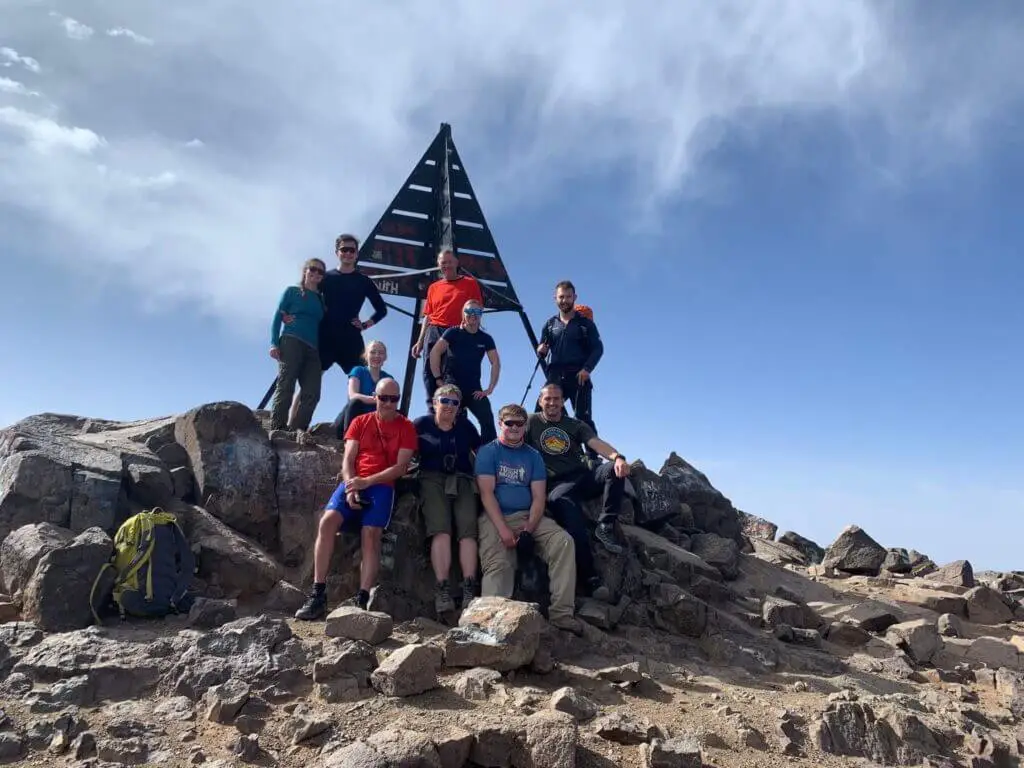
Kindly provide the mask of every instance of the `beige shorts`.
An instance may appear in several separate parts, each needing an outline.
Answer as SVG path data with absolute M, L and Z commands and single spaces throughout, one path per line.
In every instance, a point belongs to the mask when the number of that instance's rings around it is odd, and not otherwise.
M 424 521 L 427 536 L 431 537 L 440 533 L 452 534 L 453 524 L 458 539 L 477 538 L 478 497 L 474 479 L 458 475 L 455 479 L 457 493 L 454 497 L 446 494 L 446 483 L 450 481 L 445 474 L 436 472 L 420 472 L 420 488 Z

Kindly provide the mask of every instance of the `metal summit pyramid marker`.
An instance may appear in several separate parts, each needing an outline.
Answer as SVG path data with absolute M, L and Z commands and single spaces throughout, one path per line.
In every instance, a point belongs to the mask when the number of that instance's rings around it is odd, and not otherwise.
M 416 304 L 411 312 L 387 301 L 389 308 L 412 318 L 409 348 L 415 343 L 427 288 L 437 276 L 436 259 L 441 247 L 451 247 L 459 259 L 461 273 L 471 275 L 480 282 L 486 312 L 511 311 L 519 315 L 533 348 L 539 343 L 515 291 L 464 165 L 454 144 L 450 124 L 442 123 L 439 131 L 379 220 L 364 240 L 359 251 L 358 269 L 373 278 L 383 296 L 414 298 Z M 408 415 L 417 361 L 408 355 L 408 347 L 404 352 L 407 361 L 402 388 L 401 412 Z M 264 407 L 273 392 L 273 385 L 260 407 Z

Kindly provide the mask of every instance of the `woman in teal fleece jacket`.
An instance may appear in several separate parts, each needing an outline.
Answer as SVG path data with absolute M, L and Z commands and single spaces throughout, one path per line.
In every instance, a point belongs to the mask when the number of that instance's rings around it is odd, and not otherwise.
M 279 362 L 279 372 L 273 400 L 271 428 L 276 430 L 293 429 L 305 431 L 308 427 L 320 397 L 322 375 L 318 347 L 319 324 L 324 314 L 324 304 L 318 288 L 326 271 L 325 263 L 317 258 L 305 261 L 299 285 L 288 287 L 283 293 L 272 323 L 270 356 Z M 300 387 L 299 406 L 293 424 L 287 424 L 288 413 L 297 381 Z M 295 318 L 286 325 L 282 323 L 286 314 Z

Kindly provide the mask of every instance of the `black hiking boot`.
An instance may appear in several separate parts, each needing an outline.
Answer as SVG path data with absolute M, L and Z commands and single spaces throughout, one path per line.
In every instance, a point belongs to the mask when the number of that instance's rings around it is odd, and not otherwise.
M 449 590 L 449 583 L 446 579 L 436 583 L 434 597 L 436 614 L 440 617 L 444 615 L 455 611 L 455 604 Z
M 478 582 L 473 578 L 466 578 L 462 583 L 462 609 L 465 610 L 468 606 L 470 602 L 476 598 L 479 590 L 478 587 Z
M 613 554 L 621 554 L 623 551 L 623 546 L 617 542 L 613 526 L 605 524 L 598 524 L 595 529 L 595 537 L 600 544 L 609 552 Z
M 326 615 L 327 609 L 326 593 L 316 590 L 314 590 L 300 609 L 295 614 L 296 619 L 311 621 L 321 619 Z

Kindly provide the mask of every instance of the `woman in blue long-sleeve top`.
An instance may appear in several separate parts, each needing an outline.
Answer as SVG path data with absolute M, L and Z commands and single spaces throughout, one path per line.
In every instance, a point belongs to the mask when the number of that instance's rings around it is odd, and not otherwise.
M 273 401 L 271 428 L 278 430 L 291 429 L 304 430 L 308 428 L 320 396 L 321 386 L 321 372 L 319 352 L 319 327 L 324 314 L 324 304 L 319 288 L 326 270 L 324 262 L 318 259 L 310 259 L 304 264 L 300 285 L 288 287 L 283 293 L 272 322 L 270 356 L 279 362 L 279 373 Z M 289 410 L 297 381 L 300 386 L 299 406 L 292 424 L 287 424 Z M 286 325 L 282 324 L 284 315 L 290 315 L 291 321 Z

